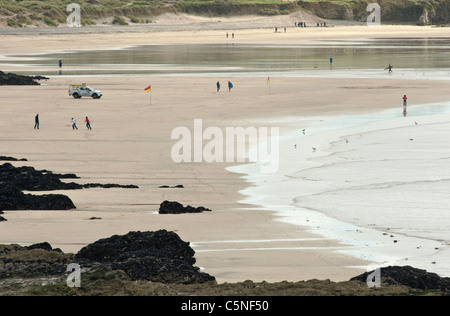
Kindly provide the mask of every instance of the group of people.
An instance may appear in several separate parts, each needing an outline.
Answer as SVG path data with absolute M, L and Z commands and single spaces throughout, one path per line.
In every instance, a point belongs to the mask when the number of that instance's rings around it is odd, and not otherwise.
M 226 38 L 230 37 L 229 36 L 229 34 L 227 31 L 226 33 Z M 234 38 L 234 32 L 231 34 L 232 38 Z
M 295 22 L 295 27 L 306 27 L 306 22 Z M 319 27 L 327 27 L 326 22 L 317 22 L 316 26 Z
M 219 81 L 217 81 L 216 84 L 217 92 L 219 92 L 221 87 L 221 85 Z M 233 87 L 233 83 L 232 85 L 231 81 L 228 81 L 228 85 L 227 83 L 229 91 L 230 92 Z
M 306 27 L 306 22 L 295 22 L 295 27 Z
M 85 120 L 86 126 L 88 130 L 92 130 L 90 123 L 90 121 L 88 117 L 86 116 Z M 75 130 L 75 129 L 78 130 L 78 128 L 76 124 L 76 120 L 73 118 L 71 119 L 72 125 L 72 129 Z
M 35 122 L 34 129 L 39 129 L 40 124 L 39 115 L 38 113 L 35 117 Z M 86 116 L 85 120 L 86 126 L 88 130 L 92 130 L 90 123 L 90 121 L 88 117 Z M 72 125 L 72 129 L 75 130 L 75 129 L 78 130 L 78 128 L 76 124 L 76 121 L 73 117 L 71 120 Z

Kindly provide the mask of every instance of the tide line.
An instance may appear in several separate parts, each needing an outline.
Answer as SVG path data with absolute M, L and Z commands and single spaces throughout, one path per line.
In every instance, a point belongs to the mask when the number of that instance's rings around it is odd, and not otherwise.
M 256 248 L 232 248 L 214 249 L 210 249 L 196 250 L 196 253 L 211 252 L 220 252 L 241 251 L 265 251 L 286 250 L 348 250 L 348 248 L 344 247 L 266 247 L 268 248 L 262 247 L 258 247 Z
M 197 245 L 210 244 L 231 243 L 262 243 L 281 242 L 285 242 L 306 241 L 317 241 L 326 240 L 326 238 L 292 238 L 290 239 L 272 239 L 250 240 L 224 240 L 210 241 L 206 241 L 192 242 L 190 243 L 193 247 Z

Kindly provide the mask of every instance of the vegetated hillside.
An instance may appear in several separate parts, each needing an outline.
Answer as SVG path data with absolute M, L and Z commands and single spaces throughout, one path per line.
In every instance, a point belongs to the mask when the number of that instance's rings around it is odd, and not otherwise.
M 385 22 L 400 22 L 417 23 L 420 16 L 426 12 L 429 13 L 430 23 L 444 24 L 448 23 L 450 6 L 450 0 L 381 0 L 377 1 L 369 0 L 301 0 L 297 1 L 269 0 L 75 0 L 0 0 L 0 25 L 7 25 L 11 27 L 42 26 L 53 26 L 64 25 L 69 14 L 66 9 L 70 3 L 76 3 L 80 5 L 82 13 L 82 25 L 90 25 L 100 23 L 126 24 L 133 23 L 151 23 L 153 17 L 166 13 L 184 13 L 207 16 L 262 15 L 276 15 L 292 13 L 298 11 L 305 10 L 326 19 L 337 19 L 364 22 L 369 14 L 366 9 L 369 3 L 376 2 L 381 6 L 381 19 Z

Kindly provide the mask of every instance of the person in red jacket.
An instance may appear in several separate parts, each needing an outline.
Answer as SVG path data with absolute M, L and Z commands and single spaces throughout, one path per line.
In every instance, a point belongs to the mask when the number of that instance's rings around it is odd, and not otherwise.
M 90 131 L 92 129 L 90 123 L 90 121 L 88 117 L 87 116 L 85 120 L 86 124 L 86 126 Z

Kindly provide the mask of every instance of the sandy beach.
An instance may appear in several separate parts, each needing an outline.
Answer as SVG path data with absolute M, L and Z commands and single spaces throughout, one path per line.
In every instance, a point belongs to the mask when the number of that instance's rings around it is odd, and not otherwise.
M 226 171 L 239 163 L 175 163 L 171 158 L 171 150 L 176 141 L 170 138 L 173 129 L 181 126 L 193 130 L 194 119 L 202 119 L 204 127 L 213 126 L 223 130 L 231 126 L 279 126 L 283 136 L 301 128 L 294 122 L 280 125 L 287 118 L 297 117 L 314 122 L 315 118 L 375 113 L 400 107 L 399 95 L 408 94 L 411 106 L 449 101 L 447 81 L 390 79 L 279 78 L 271 78 L 271 92 L 267 93 L 266 78 L 230 78 L 237 88 L 230 93 L 225 89 L 215 92 L 215 78 L 207 77 L 98 77 L 54 77 L 40 86 L 0 86 L 0 103 L 3 111 L 0 128 L 1 154 L 30 160 L 26 162 L 14 162 L 15 166 L 26 165 L 59 173 L 76 173 L 80 183 L 96 182 L 139 185 L 139 189 L 93 189 L 65 192 L 78 207 L 74 211 L 6 211 L 4 216 L 9 221 L 0 223 L 0 243 L 17 243 L 25 245 L 46 241 L 66 252 L 75 252 L 87 244 L 103 238 L 136 230 L 142 231 L 164 229 L 175 231 L 184 240 L 190 242 L 196 252 L 197 264 L 204 271 L 216 277 L 218 282 L 303 280 L 316 278 L 343 281 L 364 271 L 374 262 L 350 254 L 354 247 L 339 240 L 322 236 L 308 224 L 303 225 L 280 219 L 277 212 L 245 201 L 251 183 L 246 182 L 242 174 Z M 1 35 L 0 55 L 37 54 L 62 50 L 103 50 L 136 45 L 178 43 L 220 43 L 226 41 L 225 30 L 171 31 L 149 32 L 145 30 L 138 32 L 109 32 L 91 33 L 82 41 L 70 41 L 71 29 L 65 34 L 39 34 L 39 41 L 33 33 Z M 298 30 L 293 28 L 284 34 L 276 34 L 267 29 L 238 28 L 234 41 L 242 43 L 296 43 L 320 40 L 380 37 L 443 37 L 447 31 L 443 28 L 404 26 L 384 26 L 379 28 L 337 26 L 329 28 Z M 177 201 L 185 205 L 204 206 L 213 210 L 209 213 L 177 215 L 161 215 L 157 213 L 160 203 L 165 200 Z M 85 98 L 77 100 L 67 96 L 68 84 L 86 82 L 105 93 L 100 100 Z M 36 112 L 41 116 L 41 130 L 33 130 Z M 87 115 L 91 119 L 92 131 L 86 130 L 83 121 Z M 17 69 L 2 63 L 0 70 L 13 72 Z M 72 130 L 70 121 L 73 116 L 78 122 L 78 130 Z M 311 154 L 308 146 L 308 152 L 297 158 L 308 162 Z M 158 188 L 163 185 L 172 186 L 182 184 L 185 188 Z M 314 208 L 314 201 L 305 199 L 304 203 Z M 148 85 L 153 87 L 150 95 L 143 90 Z M 89 220 L 93 216 L 101 219 Z

